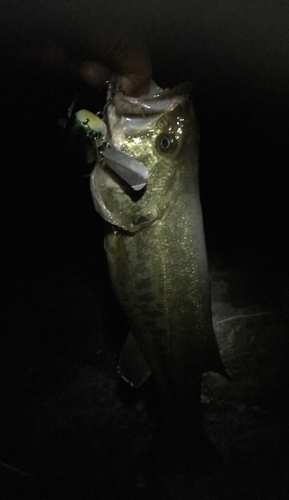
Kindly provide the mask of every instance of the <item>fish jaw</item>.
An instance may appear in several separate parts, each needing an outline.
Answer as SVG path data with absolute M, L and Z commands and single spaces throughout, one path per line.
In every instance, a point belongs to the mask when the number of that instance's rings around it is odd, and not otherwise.
M 91 189 L 96 209 L 104 219 L 125 231 L 133 233 L 161 218 L 175 196 L 174 192 L 179 190 L 179 186 L 175 181 L 179 170 L 186 168 L 188 154 L 193 162 L 192 175 L 197 176 L 196 160 L 198 135 L 196 122 L 192 107 L 186 96 L 181 96 L 181 102 L 171 112 L 141 117 L 134 115 L 128 128 L 127 123 L 132 118 L 125 116 L 118 117 L 112 104 L 107 107 L 105 116 L 107 120 L 108 138 L 113 144 L 123 152 L 142 163 L 148 171 L 148 180 L 146 186 L 140 191 L 137 199 L 127 185 L 117 178 L 105 163 L 98 163 L 92 173 L 91 178 Z M 160 150 L 159 142 L 167 133 L 171 139 L 171 150 L 167 153 Z M 134 124 L 134 120 L 143 121 L 143 127 L 138 130 Z M 187 126 L 186 115 L 190 115 L 189 126 Z
M 151 81 L 149 89 L 146 94 L 139 97 L 133 97 L 125 95 L 123 91 L 120 89 L 114 93 L 109 92 L 109 96 L 111 96 L 111 101 L 117 115 L 122 116 L 126 115 L 147 116 L 171 111 L 185 98 L 191 93 L 192 87 L 191 83 L 187 82 L 172 89 L 161 89 L 155 82 Z
M 109 101 L 105 111 L 105 120 L 108 126 L 107 137 L 107 142 L 112 145 L 120 149 L 125 142 L 128 136 L 136 136 L 141 132 L 145 133 L 153 128 L 162 115 L 175 109 L 186 97 L 185 95 L 177 95 L 173 92 L 167 91 L 162 89 L 152 82 L 148 94 L 139 98 L 127 96 L 121 91 L 117 91 Z M 189 87 L 186 87 L 187 91 L 189 91 Z

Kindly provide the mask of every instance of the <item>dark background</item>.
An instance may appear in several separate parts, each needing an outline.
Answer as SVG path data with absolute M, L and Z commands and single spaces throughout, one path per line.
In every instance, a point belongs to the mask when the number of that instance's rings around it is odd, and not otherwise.
M 278 257 L 286 255 L 286 244 L 288 171 L 287 166 L 288 147 L 287 134 L 289 101 L 287 88 L 289 48 L 288 20 L 289 8 L 287 2 L 260 1 L 249 2 L 167 2 L 144 2 L 139 5 L 129 2 L 84 2 L 82 26 L 87 26 L 87 35 L 110 20 L 113 30 L 121 26 L 144 34 L 152 56 L 154 78 L 160 86 L 172 86 L 189 79 L 193 84 L 193 99 L 201 130 L 201 150 L 200 163 L 202 198 L 208 246 L 216 251 L 232 253 L 257 249 L 263 254 L 273 252 Z M 63 75 L 49 75 L 40 71 L 39 60 L 18 68 L 5 59 L 2 77 L 2 107 L 4 132 L 1 136 L 8 146 L 1 149 L 6 158 L 3 174 L 7 177 L 14 207 L 8 210 L 7 221 L 21 199 L 25 199 L 18 214 L 23 216 L 30 205 L 29 224 L 33 225 L 32 218 L 44 221 L 53 208 L 48 193 L 54 192 L 53 198 L 63 198 L 61 185 L 72 196 L 72 177 L 79 175 L 79 183 L 74 177 L 74 189 L 79 190 L 84 186 L 83 172 L 66 164 L 60 168 L 55 158 L 47 165 L 59 145 L 56 123 L 59 116 L 64 116 L 76 89 L 76 84 Z M 75 2 L 64 2 L 59 10 L 55 12 L 55 2 L 39 6 L 25 24 L 37 33 L 41 30 L 49 38 L 63 21 L 63 32 L 68 33 L 71 45 L 75 36 L 75 52 L 81 49 L 81 32 L 76 21 Z M 63 202 L 70 219 L 77 222 L 84 207 L 78 212 L 73 203 L 77 216 L 73 215 L 67 201 Z M 27 150 L 30 154 L 39 150 L 39 157 L 33 162 L 30 158 L 23 169 Z M 21 8 L 14 15 L 6 8 L 6 16 L 21 22 Z M 8 168 L 9 160 L 16 164 L 12 170 Z
M 89 288 L 96 311 L 98 335 L 111 343 L 117 330 L 120 344 L 123 339 L 124 320 L 110 289 L 103 246 L 104 225 L 94 210 L 89 189 L 89 170 L 74 153 L 67 152 L 65 132 L 57 125 L 59 117 L 64 118 L 78 87 L 67 75 L 48 71 L 39 65 L 39 61 L 21 62 L 10 57 L 3 41 L 1 56 L 1 207 L 2 223 L 1 256 L 3 287 L 0 361 L 3 392 L 1 398 L 2 460 L 25 470 L 35 469 L 41 447 L 37 438 L 37 417 L 27 417 L 27 408 L 53 387 L 76 370 L 74 363 L 97 363 L 92 354 L 104 340 L 95 339 L 93 321 L 84 327 L 87 303 L 81 304 L 77 313 L 76 296 L 79 285 Z M 288 246 L 288 113 L 289 7 L 287 2 L 259 1 L 160 2 L 148 0 L 139 4 L 130 1 L 96 3 L 99 14 L 86 22 L 95 29 L 105 16 L 113 16 L 115 25 L 142 26 L 150 48 L 154 78 L 160 86 L 173 86 L 188 80 L 193 83 L 193 100 L 200 127 L 200 176 L 203 211 L 209 258 L 222 263 L 241 267 L 245 261 L 265 274 L 286 275 Z M 60 456 L 56 445 L 40 454 L 43 468 L 50 464 L 53 477 L 58 476 L 49 462 Z M 81 85 L 84 100 L 96 102 L 98 98 Z M 20 483 L 14 497 L 8 486 L 6 499 L 19 498 Z M 38 12 L 41 24 L 50 11 Z M 93 350 L 81 346 L 86 339 L 93 344 Z M 68 3 L 64 3 L 59 19 L 64 19 Z M 74 498 L 70 489 L 59 498 Z M 73 41 L 74 31 L 72 10 L 70 32 Z M 21 11 L 17 9 L 17 18 L 21 25 Z M 79 492 L 87 479 L 80 479 Z M 70 449 L 65 442 L 63 446 L 68 455 Z M 75 493 L 75 498 L 82 498 L 81 493 Z M 66 368 L 58 368 L 63 360 Z

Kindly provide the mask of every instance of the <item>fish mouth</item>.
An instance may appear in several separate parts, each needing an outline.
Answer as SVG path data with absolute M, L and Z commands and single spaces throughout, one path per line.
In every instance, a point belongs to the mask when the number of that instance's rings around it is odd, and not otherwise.
M 158 87 L 152 80 L 148 93 L 139 97 L 133 97 L 125 95 L 121 89 L 117 90 L 114 94 L 111 94 L 111 101 L 115 109 L 115 112 L 117 116 L 131 115 L 132 116 L 144 117 L 152 115 L 157 115 L 171 111 L 186 98 L 190 95 L 192 88 L 192 84 L 188 82 L 179 85 L 171 89 L 163 89 Z
M 129 185 L 135 191 L 142 191 L 147 184 L 148 176 L 148 171 L 146 167 L 134 157 L 127 155 L 122 149 L 127 137 L 137 135 L 142 131 L 153 129 L 159 118 L 164 114 L 171 111 L 188 97 L 191 91 L 191 83 L 186 83 L 182 84 L 172 89 L 163 89 L 158 87 L 152 80 L 148 93 L 137 98 L 125 95 L 123 91 L 118 90 L 113 93 L 112 85 L 108 91 L 108 101 L 104 111 L 104 120 L 107 127 L 106 142 L 107 146 L 102 152 L 103 159 L 107 167 L 110 169 Z
M 104 119 L 107 127 L 106 142 L 110 145 L 122 150 L 122 144 L 127 136 L 137 135 L 139 132 L 152 129 L 159 118 L 164 114 L 171 111 L 190 96 L 192 85 L 189 81 L 177 86 L 172 89 L 161 89 L 155 82 L 151 81 L 150 87 L 148 93 L 139 97 L 133 97 L 125 95 L 121 89 L 114 91 L 112 84 L 108 91 L 108 100 L 104 110 Z

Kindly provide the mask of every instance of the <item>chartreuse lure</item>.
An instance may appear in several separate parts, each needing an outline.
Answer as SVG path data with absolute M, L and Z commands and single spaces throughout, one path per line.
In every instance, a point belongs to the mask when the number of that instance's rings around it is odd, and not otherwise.
M 75 127 L 80 127 L 86 134 L 91 140 L 95 141 L 96 146 L 99 147 L 104 143 L 107 131 L 106 123 L 98 116 L 90 111 L 85 109 L 80 109 L 82 110 L 77 111 L 75 115 Z
M 76 134 L 83 131 L 85 132 L 85 138 L 89 139 L 90 144 L 86 145 L 86 158 L 89 163 L 89 153 L 95 152 L 97 156 L 99 154 L 108 167 L 111 169 L 129 185 L 133 190 L 138 191 L 142 189 L 146 184 L 148 176 L 148 172 L 145 166 L 134 158 L 126 154 L 111 144 L 106 144 L 107 126 L 103 120 L 93 113 L 85 109 L 82 109 L 75 113 L 75 124 L 73 129 Z M 93 147 L 91 152 L 91 146 Z

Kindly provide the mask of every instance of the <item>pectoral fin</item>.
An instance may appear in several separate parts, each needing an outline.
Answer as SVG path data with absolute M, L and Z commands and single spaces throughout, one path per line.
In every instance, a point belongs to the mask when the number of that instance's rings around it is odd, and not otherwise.
M 118 371 L 122 378 L 133 386 L 137 388 L 141 386 L 148 378 L 150 376 L 151 372 L 139 347 L 132 334 L 130 332 L 122 350 L 118 366 Z

